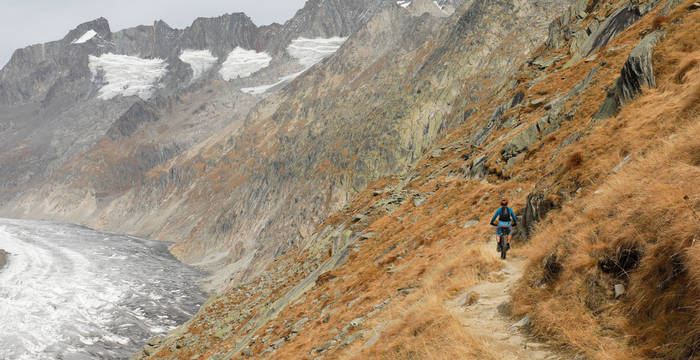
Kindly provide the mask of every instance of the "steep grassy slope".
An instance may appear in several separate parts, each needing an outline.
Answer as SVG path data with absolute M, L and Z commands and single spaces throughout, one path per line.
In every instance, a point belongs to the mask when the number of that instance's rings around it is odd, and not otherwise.
M 479 298 L 468 293 L 470 286 L 497 277 L 502 262 L 484 250 L 495 246 L 492 227 L 487 224 L 499 200 L 507 197 L 523 223 L 511 256 L 529 256 L 530 268 L 513 295 L 513 304 L 501 304 L 502 314 L 517 319 L 527 314 L 531 319 L 530 331 L 566 356 L 582 358 L 697 358 L 697 251 L 693 245 L 698 235 L 700 196 L 698 192 L 698 114 L 700 74 L 697 31 L 700 12 L 692 3 L 649 1 L 632 4 L 603 1 L 577 3 L 551 26 L 549 40 L 494 97 L 475 99 L 463 92 L 448 117 L 458 125 L 439 139 L 439 145 L 426 150 L 417 165 L 403 174 L 379 179 L 318 226 L 303 247 L 275 260 L 260 277 L 211 298 L 191 321 L 164 339 L 154 339 L 138 357 L 177 359 L 208 358 L 217 354 L 227 358 L 371 358 L 394 359 L 464 358 L 503 358 L 499 342 L 488 343 L 463 326 L 445 304 L 466 295 L 465 307 Z M 624 283 L 628 292 L 616 299 L 612 285 Z M 596 40 L 590 53 L 585 45 L 588 36 Z

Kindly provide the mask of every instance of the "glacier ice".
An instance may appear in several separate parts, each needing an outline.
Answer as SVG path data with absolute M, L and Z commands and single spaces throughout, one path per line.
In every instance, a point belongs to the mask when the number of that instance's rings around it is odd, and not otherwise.
M 192 80 L 196 80 L 204 74 L 211 69 L 218 60 L 218 58 L 212 55 L 212 53 L 208 50 L 196 50 L 186 49 L 179 56 L 180 60 L 188 64 L 192 68 L 193 74 Z
M 243 78 L 248 77 L 254 73 L 270 65 L 272 57 L 265 52 L 257 52 L 254 50 L 247 50 L 237 46 L 233 51 L 230 52 L 226 60 L 222 65 L 220 72 L 221 75 L 226 81 L 240 77 Z
M 69 359 L 123 359 L 136 352 L 154 335 L 163 335 L 188 319 L 206 298 L 195 286 L 202 275 L 178 262 L 169 254 L 166 244 L 115 234 L 102 233 L 76 226 L 64 224 L 0 219 L 0 246 L 9 253 L 9 262 L 0 273 L 0 359 L 30 359 L 34 360 Z M 75 354 L 91 354 L 91 356 L 75 356 Z
M 89 68 L 93 75 L 93 81 L 99 73 L 103 70 L 105 84 L 100 90 L 99 99 L 108 100 L 120 95 L 123 96 L 137 96 L 144 100 L 148 100 L 152 96 L 154 85 L 167 74 L 167 63 L 161 59 L 147 59 L 131 56 L 108 53 L 98 57 L 93 55 L 89 56 Z
M 280 77 L 278 82 L 274 83 L 275 84 L 261 85 L 262 86 L 244 88 L 240 89 L 243 92 L 252 95 L 260 95 L 266 93 L 270 89 L 275 87 L 283 83 L 290 81 L 294 79 L 305 71 L 294 73 L 286 76 Z
M 347 39 L 347 37 L 315 38 L 313 39 L 301 37 L 292 41 L 290 45 L 286 48 L 289 55 L 298 60 L 300 64 L 308 68 L 336 52 Z

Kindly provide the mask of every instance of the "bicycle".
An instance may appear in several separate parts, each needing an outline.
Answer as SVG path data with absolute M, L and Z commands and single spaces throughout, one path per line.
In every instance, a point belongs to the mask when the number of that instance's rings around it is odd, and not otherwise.
M 509 227 L 501 227 L 501 234 L 499 238 L 498 245 L 501 255 L 501 259 L 506 259 L 506 254 L 509 249 L 508 237 L 509 235 Z

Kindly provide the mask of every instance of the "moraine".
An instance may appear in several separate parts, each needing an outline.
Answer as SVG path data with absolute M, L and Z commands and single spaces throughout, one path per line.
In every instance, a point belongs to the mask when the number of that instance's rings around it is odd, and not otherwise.
M 168 244 L 121 235 L 94 231 L 77 225 L 0 219 L 0 248 L 7 252 L 8 263 L 0 271 L 0 359 L 123 359 L 138 351 L 151 337 L 164 334 L 187 320 L 207 298 L 195 284 L 204 275 L 180 263 L 168 251 Z

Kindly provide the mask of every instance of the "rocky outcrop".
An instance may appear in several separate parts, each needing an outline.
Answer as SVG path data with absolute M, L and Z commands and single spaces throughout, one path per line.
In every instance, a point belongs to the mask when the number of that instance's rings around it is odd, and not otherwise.
M 662 31 L 657 30 L 643 38 L 634 48 L 631 52 L 621 71 L 621 75 L 610 88 L 605 100 L 597 112 L 593 117 L 594 120 L 603 120 L 618 114 L 622 105 L 632 100 L 642 92 L 642 87 L 655 87 L 656 85 L 652 61 L 653 50 L 656 44 L 664 35 Z
M 132 105 L 126 113 L 119 117 L 106 134 L 110 139 L 115 140 L 119 139 L 121 137 L 129 137 L 137 130 L 140 125 L 144 123 L 157 121 L 159 117 L 157 111 L 144 102 L 140 101 Z
M 519 229 L 522 240 L 527 240 L 530 236 L 536 224 L 542 220 L 548 212 L 559 207 L 550 197 L 548 193 L 539 191 L 528 194 L 526 201 L 526 205 L 522 217 L 522 223 Z

